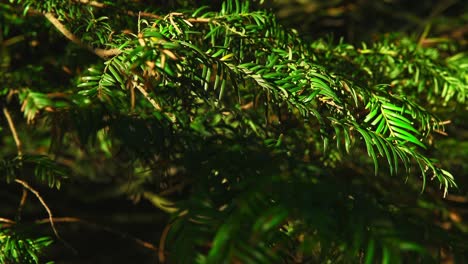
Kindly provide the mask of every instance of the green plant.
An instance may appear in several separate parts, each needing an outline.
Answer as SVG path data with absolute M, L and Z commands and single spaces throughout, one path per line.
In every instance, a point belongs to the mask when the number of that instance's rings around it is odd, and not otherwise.
M 451 106 L 466 112 L 468 92 L 467 53 L 447 50 L 442 46 L 424 47 L 412 37 L 387 35 L 371 44 L 355 45 L 321 39 L 306 41 L 295 31 L 283 27 L 272 13 L 251 7 L 250 1 L 224 1 L 217 12 L 205 6 L 174 12 L 139 11 L 143 3 L 136 1 L 121 8 L 121 1 L 49 1 L 18 0 L 0 6 L 3 11 L 1 77 L 4 81 L 0 94 L 6 122 L 2 123 L 3 131 L 10 129 L 14 137 L 5 140 L 7 146 L 1 153 L 8 156 L 0 161 L 0 170 L 7 181 L 29 179 L 55 186 L 66 176 L 95 184 L 106 181 L 110 187 L 102 192 L 110 196 L 128 196 L 137 201 L 143 198 L 171 216 L 163 226 L 158 252 L 159 261 L 173 263 L 316 263 L 387 263 L 436 261 L 441 250 L 463 260 L 466 247 L 466 224 L 446 230 L 430 218 L 435 208 L 452 212 L 437 201 L 456 186 L 454 176 L 433 155 L 434 143 L 444 131 L 444 120 L 438 116 Z M 25 48 L 17 44 L 28 38 L 59 30 L 45 43 L 62 47 L 52 59 L 43 46 Z M 9 27 L 16 24 L 24 25 L 35 19 L 47 19 L 51 25 L 16 29 Z M 25 56 L 15 63 L 13 55 L 24 49 L 44 57 L 32 58 Z M 417 196 L 428 189 L 439 184 L 442 190 L 437 196 Z M 36 256 L 21 248 L 15 249 L 19 256 Z M 57 44 L 63 36 L 71 42 L 67 46 Z M 31 16 L 20 16 L 18 9 Z M 16 113 L 14 123 L 9 111 Z
M 31 238 L 31 234 L 25 234 L 19 233 L 12 229 L 2 229 L 0 233 L 0 263 L 39 263 L 39 256 L 43 249 L 52 243 L 52 239 L 48 237 Z

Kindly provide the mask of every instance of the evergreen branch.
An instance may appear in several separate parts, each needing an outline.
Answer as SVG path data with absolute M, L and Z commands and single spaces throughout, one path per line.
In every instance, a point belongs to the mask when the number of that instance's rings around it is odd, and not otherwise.
M 173 12 L 167 15 L 168 16 L 163 16 L 147 12 L 142 11 L 136 12 L 129 10 L 125 10 L 125 12 L 124 13 L 130 16 L 146 18 L 161 19 L 165 19 L 163 18 L 168 17 L 172 19 L 171 17 L 176 16 L 183 16 L 183 13 L 177 12 Z M 88 5 L 99 8 L 105 8 L 109 7 L 109 5 L 97 1 L 83 0 L 73 0 L 82 4 Z M 211 19 L 204 18 L 190 17 L 192 18 L 183 19 L 185 20 L 192 23 L 207 23 L 211 21 Z
M 135 12 L 130 10 L 126 10 L 125 13 L 128 15 L 132 16 L 145 17 L 150 18 L 159 19 L 162 17 L 161 16 L 154 14 L 146 12 Z M 96 1 L 84 0 L 73 0 L 76 2 L 87 5 L 99 8 L 106 8 L 110 6 L 107 4 Z
M 118 55 L 122 52 L 120 49 L 116 48 L 112 49 L 108 49 L 94 48 L 89 45 L 85 43 L 79 38 L 67 29 L 64 24 L 62 24 L 52 13 L 46 12 L 48 13 L 44 13 L 44 16 L 51 22 L 54 27 L 58 30 L 68 39 L 82 48 L 86 49 L 92 52 L 101 58 L 106 59 L 106 58 Z

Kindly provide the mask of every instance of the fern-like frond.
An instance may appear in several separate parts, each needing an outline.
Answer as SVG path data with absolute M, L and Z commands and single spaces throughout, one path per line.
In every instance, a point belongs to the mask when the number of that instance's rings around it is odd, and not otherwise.
M 49 185 L 52 189 L 53 187 L 60 188 L 62 180 L 68 177 L 68 171 L 66 167 L 43 155 L 31 155 L 26 155 L 18 156 L 11 158 L 5 158 L 0 161 L 0 174 L 4 177 L 7 182 L 10 182 L 17 178 L 27 177 Z

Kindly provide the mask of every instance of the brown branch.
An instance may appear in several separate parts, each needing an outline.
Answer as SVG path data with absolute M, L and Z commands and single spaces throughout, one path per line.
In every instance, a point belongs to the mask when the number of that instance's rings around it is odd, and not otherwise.
M 173 20 L 172 22 L 172 17 L 177 16 L 183 16 L 183 14 L 181 13 L 173 12 L 175 13 L 170 13 L 166 16 L 165 17 L 147 12 L 139 12 L 127 11 L 126 14 L 132 16 L 136 16 L 148 18 L 160 19 L 164 19 L 167 17 L 169 17 L 171 23 L 175 26 Z M 191 18 L 183 19 L 187 22 L 196 23 L 207 23 L 213 20 L 211 19 L 213 18 L 197 18 L 193 17 Z
M 76 0 L 77 2 L 88 5 L 95 7 L 102 8 L 106 7 L 107 6 L 103 3 L 97 2 L 97 1 L 81 0 Z
M 158 258 L 160 263 L 165 263 L 165 254 L 164 250 L 165 246 L 165 242 L 169 231 L 172 225 L 170 222 L 164 229 L 161 236 L 159 245 Z
M 161 16 L 146 12 L 136 12 L 127 10 L 125 13 L 131 16 L 138 16 L 140 15 L 142 17 L 154 18 L 158 19 L 162 17 Z M 99 8 L 106 8 L 110 6 L 105 4 L 97 1 L 81 0 L 73 0 L 76 2 L 83 4 L 88 5 Z
M 252 102 L 248 102 L 250 103 L 247 103 L 243 105 L 242 105 L 239 107 L 243 110 L 247 110 L 253 107 L 254 107 L 254 103 Z
M 17 153 L 20 160 L 22 159 L 23 153 L 22 148 L 22 144 L 20 140 L 15 126 L 12 118 L 7 108 L 5 107 L 4 106 L 3 111 L 9 125 L 10 130 L 13 136 L 15 143 L 17 147 Z M 23 208 L 26 201 L 27 196 L 27 192 L 26 187 L 23 186 L 23 190 L 22 195 L 18 209 L 17 214 L 18 218 L 18 220 L 20 216 Z
M 108 49 L 94 48 L 90 45 L 85 43 L 78 37 L 66 28 L 66 26 L 61 22 L 50 12 L 42 13 L 56 29 L 70 41 L 104 59 L 111 57 L 116 56 L 123 52 L 118 48 Z M 146 12 L 142 12 L 126 11 L 126 15 L 134 16 L 152 18 L 159 19 L 163 19 L 162 16 Z M 96 1 L 82 0 L 74 0 L 80 3 L 89 5 L 100 8 L 104 8 L 108 5 Z M 208 23 L 213 19 L 207 18 L 189 18 L 184 20 L 189 23 Z M 183 13 L 170 13 L 168 16 L 171 23 L 176 29 L 179 33 L 181 31 L 173 20 L 173 16 L 183 16 Z M 27 11 L 35 14 L 40 13 L 34 10 Z
M 126 10 L 125 13 L 126 14 L 130 16 L 141 17 L 159 19 L 163 19 L 164 17 L 162 16 L 147 12 L 135 12 L 130 10 Z M 77 2 L 99 8 L 105 8 L 109 7 L 109 6 L 103 3 L 97 2 L 99 1 L 81 0 L 74 0 Z M 200 23 L 207 23 L 211 21 L 211 19 L 209 18 L 187 18 L 189 19 L 184 19 L 189 22 Z M 181 16 L 184 14 L 180 13 L 174 13 L 176 12 L 168 14 L 169 18 L 172 20 L 171 16 Z
M 19 179 L 15 179 L 15 182 L 19 183 L 21 185 L 35 195 L 47 212 L 48 214 L 50 223 L 54 233 L 56 236 L 56 237 L 60 239 L 60 237 L 55 227 L 53 220 L 52 212 L 43 199 L 40 195 L 38 191 L 33 188 L 27 183 L 24 181 Z
M 83 224 L 99 229 L 101 229 L 107 232 L 120 236 L 121 238 L 133 240 L 135 243 L 143 247 L 153 251 L 158 252 L 158 248 L 150 242 L 144 241 L 138 238 L 136 238 L 126 233 L 121 232 L 113 229 L 109 227 L 100 225 L 92 222 L 75 217 L 61 217 L 57 218 L 53 218 L 54 222 L 57 223 L 79 223 Z M 47 219 L 40 219 L 42 220 L 38 220 L 34 223 L 41 224 L 47 223 L 51 220 Z
M 11 45 L 13 45 L 24 40 L 25 40 L 25 35 L 18 35 L 5 40 L 1 43 L 0 44 L 2 46 L 7 47 Z
M 17 149 L 18 157 L 21 158 L 22 156 L 22 144 L 18 136 L 14 123 L 8 110 L 6 107 L 3 107 L 3 112 L 7 120 L 9 127 L 14 139 Z
M 161 112 L 163 112 L 161 107 L 148 93 L 142 85 L 136 82 L 133 82 L 134 89 L 135 88 L 137 88 L 142 94 L 152 105 L 155 109 Z M 168 116 L 170 120 L 174 123 L 176 120 L 176 118 L 174 114 L 165 112 L 166 116 Z
M 122 52 L 121 50 L 116 48 L 114 49 L 106 49 L 94 48 L 87 44 L 81 41 L 81 39 L 79 38 L 71 32 L 51 13 L 44 13 L 44 15 L 52 24 L 55 28 L 59 31 L 68 39 L 79 46 L 92 52 L 98 56 L 104 59 L 108 58 L 109 57 L 118 55 Z
M 0 222 L 3 223 L 9 224 L 8 225 L 8 226 L 10 225 L 14 225 L 16 222 L 12 220 L 6 218 L 0 217 Z
M 446 200 L 459 203 L 468 203 L 468 196 L 457 195 L 449 194 L 445 197 Z
M 181 192 L 187 184 L 188 183 L 184 181 L 161 191 L 158 195 L 163 196 L 167 196 L 176 192 Z
M 174 23 L 173 16 L 176 15 L 182 15 L 179 13 L 173 13 L 169 14 L 169 20 L 171 24 L 175 29 L 178 34 L 182 34 L 182 32 L 175 22 Z
M 48 219 L 50 223 L 52 229 L 54 233 L 58 240 L 60 240 L 65 246 L 69 248 L 76 254 L 77 252 L 71 245 L 61 238 L 61 236 L 59 235 L 54 223 L 54 219 L 51 211 L 41 196 L 38 191 L 31 187 L 28 183 L 24 181 L 19 179 L 15 179 L 15 182 L 19 183 L 21 185 L 35 195 L 36 197 L 48 213 Z
M 106 226 L 101 225 L 85 220 L 75 217 L 54 217 L 52 219 L 54 223 L 80 223 L 94 228 L 103 230 L 110 233 L 117 235 L 124 239 L 128 239 L 132 240 L 137 244 L 145 248 L 155 252 L 160 252 L 156 246 L 151 243 L 138 238 L 132 236 L 126 233 L 118 231 Z M 7 224 L 2 226 L 9 226 L 14 225 L 17 223 L 10 219 L 0 217 L 0 222 Z M 45 224 L 51 222 L 51 217 L 43 219 L 37 220 L 34 222 L 37 224 Z M 168 254 L 167 253 L 162 254 Z
M 24 186 L 22 189 L 22 194 L 21 198 L 17 211 L 17 217 L 16 217 L 18 221 L 21 219 L 21 214 L 26 202 L 27 197 L 28 193 L 27 189 Z

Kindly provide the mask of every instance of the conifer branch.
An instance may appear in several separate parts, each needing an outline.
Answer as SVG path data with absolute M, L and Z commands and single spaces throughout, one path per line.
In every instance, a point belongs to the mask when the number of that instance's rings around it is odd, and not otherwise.
M 85 43 L 78 37 L 68 30 L 65 25 L 60 22 L 52 13 L 44 13 L 44 15 L 58 31 L 59 31 L 68 39 L 79 46 L 92 52 L 98 56 L 104 59 L 114 56 L 118 55 L 122 52 L 121 50 L 116 48 L 112 49 L 108 49 L 94 48 L 91 46 Z

